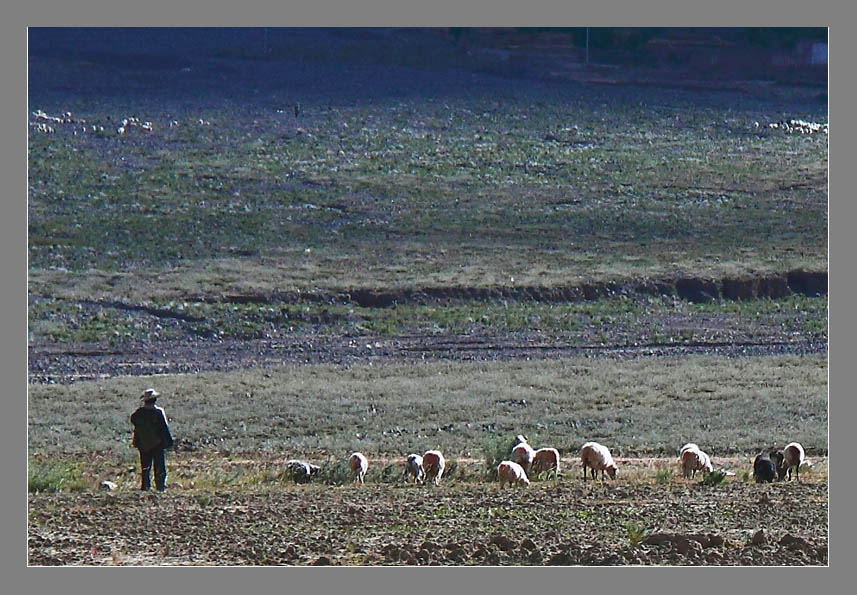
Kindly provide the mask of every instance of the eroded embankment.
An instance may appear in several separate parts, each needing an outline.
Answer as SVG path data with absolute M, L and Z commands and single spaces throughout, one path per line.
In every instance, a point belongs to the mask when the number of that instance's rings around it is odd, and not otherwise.
M 227 301 L 235 303 L 293 303 L 297 302 L 330 303 L 352 303 L 362 307 L 390 307 L 396 305 L 418 305 L 502 300 L 519 302 L 568 303 L 594 300 L 617 295 L 636 295 L 673 296 L 696 303 L 712 302 L 721 299 L 736 300 L 775 299 L 794 294 L 809 296 L 827 295 L 828 275 L 826 271 L 795 270 L 790 272 L 753 277 L 726 277 L 719 279 L 687 277 L 608 282 L 596 282 L 554 287 L 542 286 L 523 286 L 449 287 L 431 286 L 397 289 L 357 289 L 335 293 L 315 292 L 274 292 L 266 294 L 228 294 L 216 299 L 202 297 L 200 301 Z

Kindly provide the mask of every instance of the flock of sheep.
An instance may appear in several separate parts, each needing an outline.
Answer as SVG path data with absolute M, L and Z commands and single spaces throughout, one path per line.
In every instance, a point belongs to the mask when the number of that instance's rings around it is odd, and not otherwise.
M 501 461 L 497 467 L 497 475 L 500 487 L 520 485 L 530 486 L 530 477 L 542 474 L 552 475 L 556 480 L 560 473 L 560 455 L 556 448 L 532 449 L 524 435 L 518 435 L 508 460 Z M 759 454 L 754 461 L 753 475 L 757 483 L 771 482 L 775 479 L 783 480 L 787 476 L 791 481 L 793 468 L 798 483 L 800 466 L 812 466 L 805 456 L 803 447 L 798 442 L 791 442 L 784 449 L 771 451 L 769 455 Z M 409 477 L 416 483 L 432 482 L 435 486 L 439 484 L 446 466 L 444 455 L 438 450 L 429 450 L 422 455 L 409 453 L 404 465 L 403 477 Z M 612 480 L 617 476 L 618 468 L 608 448 L 600 443 L 589 441 L 580 448 L 580 458 L 583 470 L 583 480 L 587 481 L 587 467 L 593 480 L 597 479 L 597 472 L 601 470 L 601 480 L 607 474 Z M 712 473 L 713 467 L 710 456 L 693 443 L 687 443 L 680 449 L 679 460 L 684 479 L 694 478 L 697 471 Z M 286 467 L 296 482 L 305 482 L 320 473 L 320 467 L 304 461 L 292 459 L 286 462 Z M 348 459 L 349 467 L 355 482 L 363 484 L 368 468 L 368 459 L 363 453 L 355 452 Z

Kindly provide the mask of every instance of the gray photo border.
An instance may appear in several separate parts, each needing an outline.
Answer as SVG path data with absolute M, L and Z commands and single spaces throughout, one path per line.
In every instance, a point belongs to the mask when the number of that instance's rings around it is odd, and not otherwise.
M 449 0 L 407 3 L 394 0 L 317 0 L 305 3 L 257 0 L 228 3 L 221 0 L 159 0 L 121 5 L 106 0 L 32 1 L 4 7 L 2 32 L 4 86 L 2 90 L 3 172 L 2 263 L 3 399 L 8 414 L 0 416 L 4 478 L 2 485 L 3 584 L 5 592 L 128 593 L 158 590 L 193 593 L 272 592 L 384 592 L 431 593 L 477 589 L 490 593 L 581 592 L 723 593 L 733 591 L 805 593 L 847 591 L 845 562 L 853 551 L 853 514 L 831 505 L 830 568 L 404 568 L 27 568 L 26 488 L 22 488 L 26 471 L 26 315 L 26 127 L 22 116 L 27 108 L 27 26 L 259 26 L 274 23 L 283 26 L 548 26 L 553 25 L 726 26 L 831 26 L 832 64 L 839 76 L 830 78 L 843 107 L 830 135 L 831 155 L 830 231 L 837 249 L 830 261 L 836 274 L 831 276 L 832 306 L 854 289 L 854 272 L 839 266 L 854 247 L 847 247 L 846 225 L 854 220 L 855 201 L 845 194 L 847 174 L 854 171 L 849 120 L 844 114 L 846 82 L 853 87 L 854 77 L 844 75 L 854 35 L 847 32 L 849 7 L 844 0 L 807 2 L 768 0 L 729 0 L 692 6 L 683 0 L 602 1 L 581 7 L 561 0 Z M 843 306 L 830 338 L 830 436 L 836 436 L 836 454 L 855 451 L 845 425 L 854 418 L 855 399 L 849 398 L 849 346 L 854 341 L 853 317 L 845 317 Z M 854 475 L 845 461 L 834 482 L 840 495 L 854 492 Z

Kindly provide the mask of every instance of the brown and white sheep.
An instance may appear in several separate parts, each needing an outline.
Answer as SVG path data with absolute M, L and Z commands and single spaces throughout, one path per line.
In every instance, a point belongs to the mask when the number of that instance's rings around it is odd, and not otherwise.
M 794 468 L 797 481 L 800 482 L 799 473 L 800 466 L 811 466 L 811 464 L 805 456 L 805 452 L 801 444 L 794 442 L 790 442 L 777 457 L 777 471 L 779 479 L 782 480 L 787 474 L 790 481 L 792 477 L 792 468 Z
M 530 482 L 525 471 L 521 465 L 512 461 L 507 460 L 500 463 L 497 468 L 499 484 L 501 490 L 507 482 L 510 487 L 523 484 L 529 486 Z
M 427 481 L 432 479 L 435 485 L 439 485 L 445 466 L 445 459 L 442 453 L 437 450 L 429 450 L 424 453 L 423 458 L 423 467 Z
M 522 435 L 517 435 L 517 442 L 511 452 L 511 460 L 521 466 L 526 472 L 530 472 L 530 468 L 532 463 L 535 451 L 528 443 L 526 437 Z
M 368 460 L 366 456 L 358 451 L 349 456 L 349 467 L 353 476 L 355 477 L 355 481 L 363 484 L 366 473 L 368 469 Z
M 694 443 L 688 443 L 681 448 L 680 455 L 681 466 L 684 478 L 690 478 L 694 477 L 697 471 L 713 472 L 713 467 L 709 455 L 703 451 Z
M 536 476 L 547 471 L 548 477 L 552 471 L 555 479 L 558 478 L 560 461 L 559 451 L 554 448 L 540 448 L 534 452 L 533 460 L 531 466 L 531 475 Z
M 417 454 L 409 454 L 406 461 L 403 476 L 412 475 L 414 479 L 414 483 L 423 483 L 425 476 L 425 472 L 423 464 L 423 457 Z
M 608 448 L 596 442 L 586 442 L 581 448 L 580 457 L 582 462 L 584 482 L 586 479 L 586 472 L 587 466 L 590 467 L 593 480 L 596 479 L 597 471 L 600 470 L 603 481 L 605 470 L 611 479 L 615 479 L 618 469 Z

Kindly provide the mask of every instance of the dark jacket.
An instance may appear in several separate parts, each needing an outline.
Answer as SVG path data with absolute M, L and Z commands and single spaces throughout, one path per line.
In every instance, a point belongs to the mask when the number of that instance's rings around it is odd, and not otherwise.
M 173 440 L 163 409 L 156 406 L 155 408 L 139 407 L 131 416 L 131 422 L 134 426 L 133 445 L 140 450 L 146 452 L 160 448 L 172 448 Z

